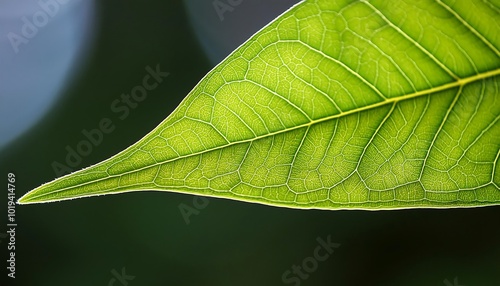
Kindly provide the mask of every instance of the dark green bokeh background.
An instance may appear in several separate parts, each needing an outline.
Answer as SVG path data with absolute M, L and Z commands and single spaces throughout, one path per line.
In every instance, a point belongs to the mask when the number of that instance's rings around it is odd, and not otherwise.
M 316 238 L 329 236 L 341 245 L 302 285 L 443 285 L 457 277 L 460 285 L 500 285 L 500 207 L 442 210 L 358 211 L 342 211 L 294 210 L 211 198 L 208 206 L 186 224 L 178 208 L 179 204 L 193 205 L 193 196 L 164 192 L 137 192 L 125 194 L 81 199 L 48 204 L 17 206 L 17 276 L 15 283 L 5 280 L 6 240 L 2 241 L 2 285 L 108 285 L 114 269 L 120 272 L 124 266 L 127 274 L 135 276 L 127 285 L 284 285 L 281 279 L 283 272 L 312 254 L 317 245 Z M 211 67 L 190 27 L 181 1 L 129 1 L 99 2 L 99 29 L 93 53 L 74 84 L 60 97 L 57 104 L 34 128 L 4 149 L 0 155 L 1 176 L 6 179 L 8 171 L 17 174 L 17 198 L 40 184 L 56 178 L 50 163 L 54 161 L 64 162 L 67 145 L 74 147 L 83 137 L 81 130 L 96 128 L 103 117 L 111 118 L 117 127 L 78 167 L 84 167 L 106 159 L 137 141 L 168 115 Z M 122 121 L 110 109 L 110 102 L 140 83 L 145 73 L 144 67 L 159 65 L 171 75 Z M 6 194 L 1 198 L 2 234 L 6 231 Z M 244 13 L 243 4 L 237 12 Z M 122 285 L 118 280 L 114 285 Z

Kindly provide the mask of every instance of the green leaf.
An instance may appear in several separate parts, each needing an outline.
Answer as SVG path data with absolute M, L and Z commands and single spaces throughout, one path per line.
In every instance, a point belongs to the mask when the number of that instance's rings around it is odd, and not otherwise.
M 161 190 L 209 196 L 295 208 L 352 209 L 382 209 L 428 207 L 468 207 L 500 204 L 500 79 L 500 10 L 498 2 L 445 0 L 429 1 L 343 1 L 319 0 L 304 2 L 292 8 L 256 34 L 204 77 L 172 114 L 156 128 L 137 143 L 106 161 L 38 187 L 20 199 L 18 203 L 35 203 L 140 190 Z

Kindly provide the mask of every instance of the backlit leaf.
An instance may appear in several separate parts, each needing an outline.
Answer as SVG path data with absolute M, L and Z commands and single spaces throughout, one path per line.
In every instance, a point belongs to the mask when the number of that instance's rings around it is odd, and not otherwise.
M 35 203 L 140 190 L 162 190 L 225 198 L 294 208 L 355 209 L 383 209 L 425 207 L 468 207 L 500 204 L 500 51 L 500 10 L 498 1 L 479 0 L 359 1 L 318 0 L 304 2 L 292 8 L 256 34 L 204 77 L 172 114 L 155 129 L 134 145 L 106 161 L 38 187 L 20 199 L 19 203 Z

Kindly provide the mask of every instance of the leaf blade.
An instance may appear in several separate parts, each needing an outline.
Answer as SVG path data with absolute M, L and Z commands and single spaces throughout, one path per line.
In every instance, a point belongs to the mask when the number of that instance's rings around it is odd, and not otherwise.
M 143 189 L 175 191 L 299 208 L 353 208 L 376 209 L 415 207 L 452 207 L 500 204 L 498 164 L 500 129 L 500 103 L 498 99 L 499 58 L 496 38 L 477 37 L 479 32 L 442 2 L 420 2 L 432 7 L 429 11 L 402 1 L 334 3 L 327 1 L 311 1 L 294 7 L 249 40 L 206 76 L 170 116 L 142 140 L 109 160 L 37 188 L 19 200 L 22 204 Z M 423 18 L 448 25 L 429 36 L 395 24 L 397 11 L 407 13 L 408 22 L 416 21 L 412 11 L 427 11 Z M 431 52 L 430 40 L 437 34 L 444 34 L 443 43 Z M 449 36 L 459 32 L 465 36 L 454 43 Z M 462 113 L 470 117 L 460 129 Z M 477 103 L 471 111 L 466 108 L 468 101 Z M 473 39 L 479 48 L 463 44 Z M 478 142 L 489 148 L 481 153 Z M 447 57 L 446 49 L 454 51 L 451 59 Z M 477 157 L 478 162 L 473 162 L 465 155 Z M 443 151 L 450 143 L 454 149 Z M 386 39 L 391 39 L 400 45 L 394 45 Z M 472 171 L 470 177 L 463 172 Z M 481 100 L 475 100 L 477 92 Z

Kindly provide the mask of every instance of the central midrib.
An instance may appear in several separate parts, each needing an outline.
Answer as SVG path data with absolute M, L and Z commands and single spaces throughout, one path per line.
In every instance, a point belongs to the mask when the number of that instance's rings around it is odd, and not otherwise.
M 75 188 L 117 177 L 137 172 L 182 159 L 214 151 L 236 145 L 256 141 L 264 138 L 269 137 L 314 125 L 323 122 L 335 119 L 352 114 L 376 108 L 397 102 L 414 98 L 466 85 L 467 84 L 484 79 L 490 78 L 500 74 L 500 69 L 497 69 L 465 78 L 446 84 L 436 87 L 401 96 L 395 97 L 370 105 L 354 109 L 311 121 L 307 123 L 284 129 L 247 139 L 232 142 L 227 144 L 181 156 L 153 164 L 129 171 L 117 174 L 107 176 L 102 178 L 63 188 L 57 189 L 53 191 L 29 198 L 32 199 Z M 71 176 L 77 175 L 79 173 L 110 162 L 110 161 L 115 159 L 115 155 L 107 160 L 72 174 Z M 64 176 L 52 182 L 57 182 L 66 177 Z M 44 187 L 44 184 L 36 189 Z

